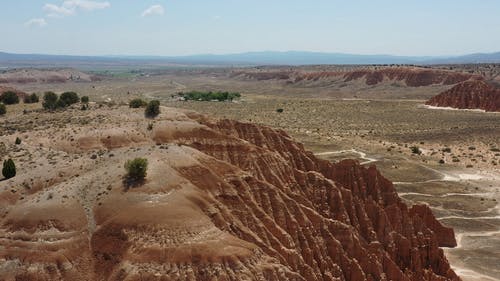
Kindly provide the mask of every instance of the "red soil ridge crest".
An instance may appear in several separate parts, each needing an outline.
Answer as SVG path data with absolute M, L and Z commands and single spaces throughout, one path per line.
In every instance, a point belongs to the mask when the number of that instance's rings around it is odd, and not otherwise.
M 71 129 L 60 133 L 66 136 L 52 146 L 68 154 L 105 148 L 113 153 L 113 157 L 104 156 L 95 162 L 87 156 L 63 170 L 46 173 L 32 183 L 27 198 L 21 199 L 22 174 L 1 184 L 0 199 L 0 279 L 11 280 L 272 280 L 328 281 L 338 280 L 367 281 L 381 280 L 432 281 L 460 280 L 450 266 L 440 246 L 456 246 L 453 230 L 442 225 L 426 205 L 407 206 L 398 196 L 391 182 L 382 176 L 375 166 L 365 167 L 352 159 L 334 163 L 317 158 L 283 131 L 257 125 L 228 120 L 215 121 L 196 113 L 164 107 L 152 131 L 145 130 L 149 121 L 142 118 L 142 112 L 122 114 L 110 110 L 106 113 L 135 128 L 131 129 L 85 127 L 80 136 L 71 136 Z M 125 191 L 119 178 L 124 160 L 135 155 L 148 157 L 150 164 L 146 184 Z
M 440 94 L 432 98 L 425 103 L 428 105 L 442 107 L 448 107 L 460 109 L 481 109 L 490 112 L 500 112 L 500 89 L 493 86 L 483 81 L 475 80 L 463 82 Z

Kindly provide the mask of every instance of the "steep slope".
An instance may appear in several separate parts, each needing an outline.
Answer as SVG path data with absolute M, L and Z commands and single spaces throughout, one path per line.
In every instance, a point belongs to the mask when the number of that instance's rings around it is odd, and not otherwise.
M 397 195 L 392 184 L 380 174 L 374 166 L 364 167 L 352 159 L 333 164 L 316 158 L 282 131 L 256 125 L 228 120 L 212 120 L 197 113 L 166 108 L 154 122 L 143 119 L 142 112 L 123 108 L 113 110 L 93 108 L 90 113 L 77 111 L 55 113 L 48 118 L 67 118 L 81 125 L 47 127 L 25 135 L 21 148 L 8 146 L 19 167 L 18 177 L 0 183 L 0 279 L 11 280 L 460 280 L 449 266 L 440 246 L 451 247 L 456 245 L 453 230 L 440 224 L 426 206 L 407 207 Z M 123 182 L 123 162 L 134 157 L 146 157 L 150 163 L 146 183 L 128 188 Z M 0 141 L 8 142 L 13 136 L 2 136 Z M 154 125 L 152 131 L 146 130 L 150 121 Z M 85 114 L 95 114 L 90 120 Z
M 483 81 L 474 80 L 472 81 L 468 81 L 461 83 L 446 91 L 430 99 L 426 104 L 427 105 L 442 107 L 449 107 L 461 109 L 481 109 L 487 111 L 495 111 L 500 112 L 500 89 L 494 87 Z

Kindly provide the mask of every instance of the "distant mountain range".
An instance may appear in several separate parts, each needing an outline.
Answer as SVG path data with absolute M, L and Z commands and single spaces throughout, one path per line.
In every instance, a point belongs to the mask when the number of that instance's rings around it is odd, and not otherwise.
M 82 66 L 91 68 L 100 66 L 119 67 L 138 65 L 145 66 L 203 65 L 210 66 L 223 66 L 232 65 L 236 66 L 253 65 L 306 65 L 329 64 L 354 64 L 358 65 L 369 64 L 454 64 L 481 63 L 500 63 L 500 52 L 492 53 L 481 53 L 458 56 L 404 56 L 382 55 L 369 55 L 292 51 L 285 52 L 263 51 L 221 55 L 207 54 L 184 56 L 77 56 L 33 54 L 16 54 L 0 52 L 0 67 L 56 66 L 65 67 L 77 67 Z

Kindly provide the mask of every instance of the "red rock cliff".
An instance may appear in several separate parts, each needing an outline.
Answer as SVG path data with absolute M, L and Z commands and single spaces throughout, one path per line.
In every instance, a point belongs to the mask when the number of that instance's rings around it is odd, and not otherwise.
M 482 109 L 486 111 L 500 111 L 500 89 L 494 87 L 483 81 L 474 80 L 461 83 L 446 91 L 445 91 L 426 102 L 427 105 L 443 107 L 449 107 L 461 109 Z
M 120 123 L 122 128 L 89 125 L 78 135 L 71 128 L 58 134 L 62 141 L 51 144 L 72 158 L 67 167 L 33 177 L 18 176 L 0 184 L 0 244 L 0 279 L 11 280 L 337 280 L 369 281 L 378 280 L 459 280 L 439 247 L 457 245 L 452 230 L 440 224 L 426 206 L 407 207 L 398 196 L 391 182 L 384 178 L 374 166 L 364 167 L 355 161 L 347 160 L 335 164 L 318 159 L 282 131 L 256 125 L 227 120 L 214 121 L 192 112 L 180 112 L 174 109 L 163 109 L 151 132 L 145 129 L 149 121 L 142 118 L 142 112 L 122 114 L 108 110 L 102 112 Z M 142 186 L 125 189 L 120 179 L 123 160 L 138 156 L 147 157 L 150 165 L 146 182 Z M 105 148 L 113 155 L 101 154 L 95 161 L 88 157 L 78 158 L 73 156 Z

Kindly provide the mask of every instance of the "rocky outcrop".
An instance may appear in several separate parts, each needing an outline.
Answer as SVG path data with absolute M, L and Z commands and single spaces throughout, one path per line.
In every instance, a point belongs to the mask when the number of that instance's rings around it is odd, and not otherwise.
M 353 160 L 332 163 L 318 159 L 282 131 L 252 124 L 228 120 L 213 120 L 196 113 L 164 108 L 149 132 L 141 111 L 123 114 L 107 109 L 101 113 L 109 120 L 101 125 L 90 124 L 78 133 L 73 128 L 51 132 L 43 131 L 22 143 L 41 149 L 29 140 L 41 141 L 42 136 L 52 135 L 50 158 L 59 148 L 62 163 L 45 173 L 38 172 L 44 166 L 37 166 L 27 175 L 21 171 L 15 178 L 0 183 L 0 279 L 11 280 L 311 280 L 459 280 L 439 247 L 456 245 L 452 230 L 440 224 L 427 206 L 408 207 L 398 196 L 391 182 L 384 178 L 374 166 L 365 167 Z M 146 157 L 149 162 L 147 180 L 139 186 L 124 186 L 122 169 L 123 161 L 134 157 Z
M 448 90 L 443 92 L 427 101 L 426 105 L 442 107 L 448 107 L 460 109 L 481 109 L 487 111 L 500 111 L 500 89 L 493 86 L 483 81 L 474 80 L 472 81 L 467 81 L 459 84 Z
M 484 79 L 480 76 L 466 73 L 445 70 L 415 67 L 382 67 L 376 68 L 358 67 L 360 68 L 342 69 L 334 71 L 324 71 L 276 70 L 269 69 L 253 71 L 249 70 L 245 71 L 236 71 L 232 73 L 232 77 L 242 77 L 246 79 L 259 80 L 274 80 L 281 81 L 286 80 L 288 84 L 304 83 L 311 82 L 326 81 L 349 82 L 362 81 L 367 85 L 376 85 L 385 82 L 401 82 L 410 87 L 415 87 L 437 85 L 453 85 L 471 79 Z

